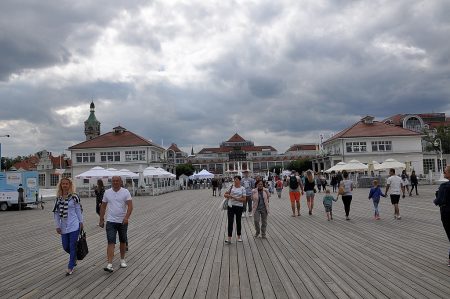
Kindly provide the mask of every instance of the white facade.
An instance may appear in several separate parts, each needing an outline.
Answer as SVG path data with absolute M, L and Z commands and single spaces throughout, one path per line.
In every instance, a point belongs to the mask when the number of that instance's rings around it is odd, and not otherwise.
M 373 161 L 382 162 L 388 158 L 392 158 L 405 163 L 411 163 L 411 169 L 415 170 L 417 174 L 423 174 L 423 164 L 422 139 L 420 135 L 417 136 L 396 136 L 374 137 L 340 138 L 324 144 L 324 150 L 327 155 L 323 162 L 324 164 L 324 169 L 315 169 L 318 170 L 325 170 L 342 161 L 345 162 L 355 159 L 363 163 L 370 163 Z
M 71 149 L 72 169 L 72 178 L 96 166 L 100 166 L 104 168 L 127 169 L 133 172 L 138 172 L 150 166 L 165 168 L 165 159 L 164 161 L 165 150 L 155 146 L 138 146 L 134 147 L 118 147 L 100 148 L 78 149 Z

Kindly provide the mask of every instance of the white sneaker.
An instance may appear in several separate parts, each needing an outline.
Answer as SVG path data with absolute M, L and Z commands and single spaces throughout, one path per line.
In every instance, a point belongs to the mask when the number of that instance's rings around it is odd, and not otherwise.
M 244 213 L 246 212 L 242 213 L 242 218 L 245 218 L 246 217 L 246 213 Z
M 252 217 L 254 215 L 251 213 L 250 212 L 249 217 Z
M 127 266 L 126 262 L 124 261 L 126 260 L 121 260 L 120 267 L 122 268 L 126 268 Z
M 397 217 L 397 220 L 400 220 L 401 218 L 401 216 L 399 214 Z
M 112 273 L 114 270 L 112 264 L 107 264 L 107 266 L 103 269 L 106 271 Z

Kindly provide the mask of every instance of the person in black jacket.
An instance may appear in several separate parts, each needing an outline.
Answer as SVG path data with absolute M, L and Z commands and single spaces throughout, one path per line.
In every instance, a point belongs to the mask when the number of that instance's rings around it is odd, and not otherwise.
M 409 196 L 412 196 L 412 193 L 415 188 L 416 194 L 416 195 L 420 195 L 418 193 L 417 185 L 418 187 L 418 179 L 414 170 L 413 170 L 410 177 L 410 181 L 411 187 L 410 191 Z
M 100 209 L 105 191 L 104 184 L 102 180 L 103 179 L 98 179 L 96 188 L 94 192 L 95 192 L 96 200 L 96 212 L 99 216 L 100 214 Z
M 450 241 L 450 181 L 448 181 L 441 184 L 436 194 L 436 198 L 433 202 L 440 207 L 441 220 L 443 225 L 449 241 Z M 450 166 L 447 166 L 444 171 L 444 177 L 449 180 L 450 180 Z M 449 248 L 448 266 L 450 267 L 450 250 Z

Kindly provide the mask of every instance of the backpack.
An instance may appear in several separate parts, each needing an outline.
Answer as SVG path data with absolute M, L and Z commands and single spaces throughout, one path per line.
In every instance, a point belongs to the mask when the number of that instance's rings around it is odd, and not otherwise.
M 297 177 L 295 176 L 290 176 L 289 185 L 290 189 L 295 190 L 293 189 L 297 189 L 299 185 L 298 182 Z

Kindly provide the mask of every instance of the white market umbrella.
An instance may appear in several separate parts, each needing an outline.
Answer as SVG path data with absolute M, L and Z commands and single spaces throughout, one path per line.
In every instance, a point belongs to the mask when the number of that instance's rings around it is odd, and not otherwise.
M 208 171 L 204 169 L 203 170 L 198 173 L 199 174 L 194 174 L 194 178 L 199 179 L 205 179 L 214 178 L 214 174 L 213 174 Z
M 365 164 L 364 164 L 357 160 L 351 160 L 344 166 L 344 170 L 349 171 L 364 171 L 368 170 L 368 166 Z
M 400 162 L 394 159 L 390 158 L 391 159 L 386 159 L 384 162 L 379 165 L 377 170 L 392 169 L 390 168 L 399 169 L 405 169 L 406 167 L 405 163 Z
M 81 179 L 100 178 L 108 178 L 112 177 L 112 173 L 107 170 L 99 166 L 97 166 L 92 168 L 87 171 L 80 174 L 76 176 L 77 179 Z
M 332 173 L 330 172 L 334 171 L 336 172 L 345 170 L 345 166 L 348 164 L 344 162 L 338 162 L 338 163 L 324 172 L 328 173 Z
M 143 175 L 144 177 L 148 177 L 157 178 L 161 176 L 161 174 L 155 167 L 149 166 L 143 170 Z
M 114 176 L 118 176 L 122 177 L 123 176 L 121 172 L 118 170 L 114 168 L 107 168 L 106 170 L 110 172 L 111 173 L 111 177 Z
M 121 176 L 134 179 L 137 178 L 139 178 L 139 174 L 129 171 L 131 170 L 126 169 L 123 169 L 119 170 L 119 173 L 121 173 Z
M 171 178 L 176 177 L 175 175 L 161 168 L 157 167 L 156 170 L 160 173 L 162 178 Z

